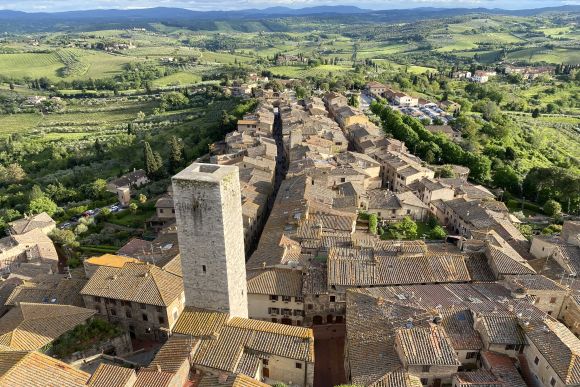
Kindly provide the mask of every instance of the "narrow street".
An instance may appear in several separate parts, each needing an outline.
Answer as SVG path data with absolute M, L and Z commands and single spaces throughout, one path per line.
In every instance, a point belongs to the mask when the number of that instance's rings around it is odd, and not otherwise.
M 314 332 L 315 344 L 315 366 L 314 387 L 330 387 L 346 383 L 347 381 L 344 368 L 345 327 L 345 324 L 332 324 L 330 325 L 316 325 L 312 327 Z

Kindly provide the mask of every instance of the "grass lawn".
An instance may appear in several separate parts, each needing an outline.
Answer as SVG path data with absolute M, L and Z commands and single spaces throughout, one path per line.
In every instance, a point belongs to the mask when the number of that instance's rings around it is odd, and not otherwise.
M 155 208 L 150 206 L 144 207 L 140 206 L 136 213 L 134 214 L 128 209 L 111 215 L 107 220 L 107 222 L 116 225 L 132 228 L 143 228 L 146 220 L 153 216 L 155 212 Z
M 43 119 L 40 114 L 30 113 L 26 113 L 24 114 L 0 115 L 0 136 L 8 135 L 12 133 L 23 133 L 35 128 L 41 123 Z
M 188 85 L 197 83 L 201 81 L 201 76 L 192 73 L 186 72 L 178 72 L 173 74 L 163 77 L 153 81 L 153 85 L 156 87 L 174 86 L 181 85 Z

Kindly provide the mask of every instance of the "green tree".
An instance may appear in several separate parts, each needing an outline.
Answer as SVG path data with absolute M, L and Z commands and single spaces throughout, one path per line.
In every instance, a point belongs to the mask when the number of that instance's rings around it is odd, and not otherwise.
M 41 198 L 45 196 L 44 192 L 41 190 L 40 186 L 36 185 L 34 185 L 31 190 L 31 191 L 28 196 L 29 196 L 29 200 L 32 200 Z
M 153 178 L 158 178 L 161 173 L 162 164 L 160 155 L 156 152 L 153 151 L 148 141 L 144 141 L 144 150 L 145 170 L 148 177 Z
M 71 230 L 65 229 L 61 229 L 55 228 L 49 235 L 55 244 L 62 246 L 73 247 L 77 247 L 79 244 L 76 239 L 75 234 Z
M 430 231 L 428 237 L 433 240 L 441 240 L 446 238 L 447 234 L 447 232 L 441 226 L 437 225 Z
M 88 226 L 82 223 L 79 223 L 76 227 L 74 231 L 74 232 L 76 235 L 80 235 L 87 232 L 88 230 Z
M 533 234 L 533 229 L 531 225 L 527 224 L 520 224 L 518 227 L 519 231 L 529 240 L 532 238 Z
M 135 203 L 130 203 L 129 207 L 129 211 L 130 210 L 132 214 L 135 214 L 136 213 L 138 209 L 138 205 Z
M 141 193 L 138 198 L 139 202 L 142 204 L 146 203 L 147 199 L 147 196 Z
M 5 166 L 0 164 L 0 184 L 2 183 L 9 184 L 16 183 L 20 182 L 26 178 L 26 174 L 20 164 L 16 163 L 12 163 Z
M 169 142 L 170 151 L 169 162 L 169 171 L 173 174 L 177 172 L 183 164 L 183 147 L 182 140 L 177 138 L 176 136 L 172 136 Z
M 83 188 L 85 192 L 90 198 L 95 199 L 100 199 L 104 196 L 107 191 L 106 190 L 107 183 L 106 180 L 102 179 L 99 178 L 94 181 Z
M 373 213 L 369 215 L 369 232 L 372 234 L 376 235 L 377 233 L 378 219 L 377 215 Z
M 38 214 L 44 212 L 51 216 L 57 212 L 58 208 L 56 203 L 49 198 L 43 195 L 43 196 L 32 199 L 29 204 L 28 209 L 32 214 Z
M 409 217 L 404 217 L 401 221 L 391 224 L 388 228 L 384 235 L 388 239 L 415 239 L 417 236 L 418 227 L 416 223 Z
M 552 199 L 550 199 L 544 203 L 543 209 L 545 213 L 549 216 L 553 217 L 560 214 L 562 211 L 562 207 L 559 202 L 556 201 Z

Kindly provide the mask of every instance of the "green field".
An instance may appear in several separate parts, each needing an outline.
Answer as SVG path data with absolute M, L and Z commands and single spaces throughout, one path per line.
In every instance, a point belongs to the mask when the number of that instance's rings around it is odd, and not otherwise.
M 176 86 L 181 85 L 188 85 L 197 83 L 201 81 L 201 77 L 199 75 L 187 72 L 179 72 L 157 79 L 152 84 L 156 87 Z

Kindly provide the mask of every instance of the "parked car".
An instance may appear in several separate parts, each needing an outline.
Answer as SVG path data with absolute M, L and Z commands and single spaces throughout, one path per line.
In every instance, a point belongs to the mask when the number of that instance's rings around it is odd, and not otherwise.
M 72 224 L 68 222 L 66 222 L 62 224 L 58 227 L 61 229 L 66 229 L 72 226 Z

